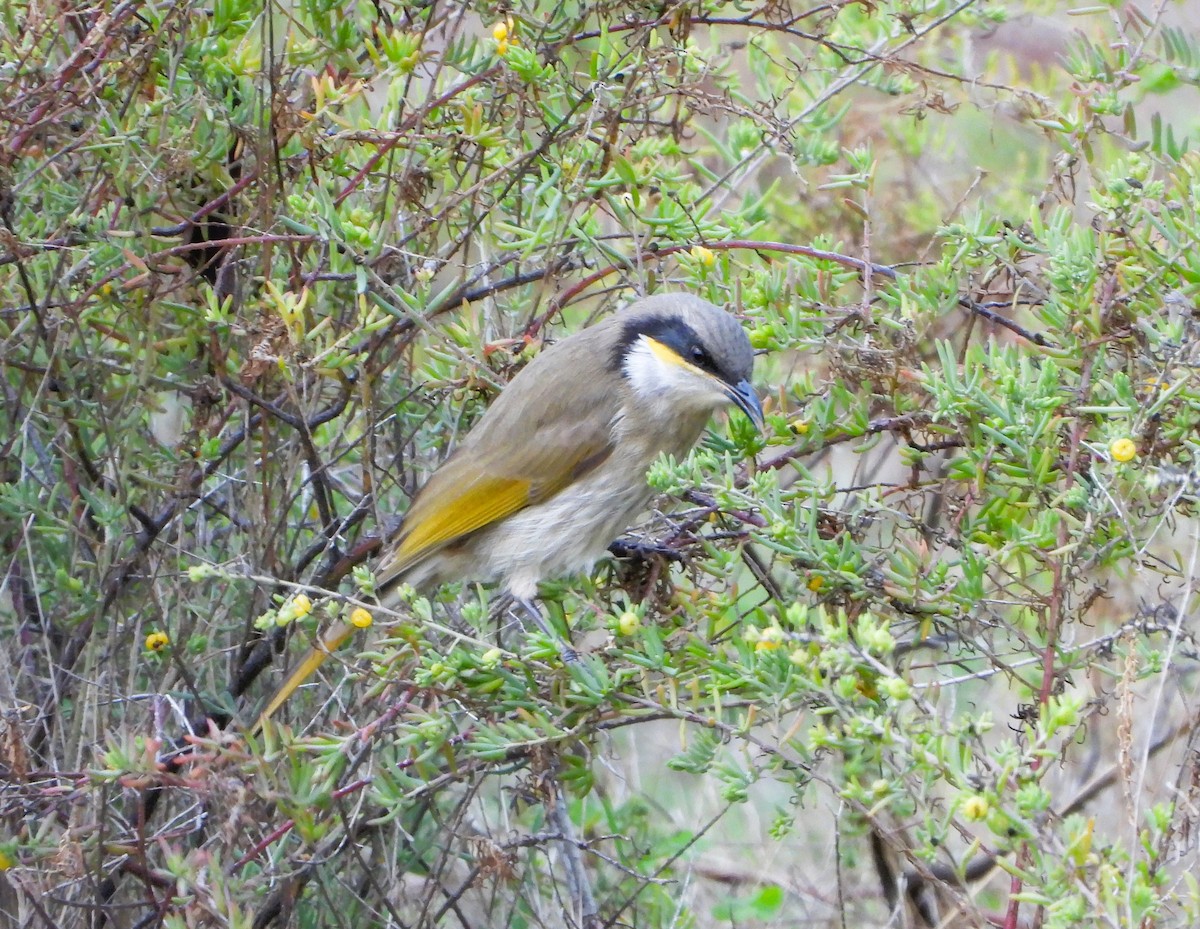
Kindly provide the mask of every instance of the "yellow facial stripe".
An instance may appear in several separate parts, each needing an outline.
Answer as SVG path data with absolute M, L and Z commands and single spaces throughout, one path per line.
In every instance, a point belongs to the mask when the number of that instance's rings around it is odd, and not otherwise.
M 695 366 L 686 361 L 681 355 L 665 344 L 647 335 L 642 335 L 643 339 L 654 355 L 661 361 L 695 370 Z
M 673 349 L 664 343 L 659 341 L 648 335 L 643 334 L 642 339 L 656 358 L 664 363 L 676 365 L 710 380 L 720 383 L 720 379 L 689 361 Z

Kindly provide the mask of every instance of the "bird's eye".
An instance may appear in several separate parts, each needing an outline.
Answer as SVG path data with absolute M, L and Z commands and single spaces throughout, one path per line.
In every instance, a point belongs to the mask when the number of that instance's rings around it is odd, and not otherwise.
M 711 356 L 699 345 L 693 345 L 689 352 L 692 363 L 701 369 L 711 371 L 714 366 Z

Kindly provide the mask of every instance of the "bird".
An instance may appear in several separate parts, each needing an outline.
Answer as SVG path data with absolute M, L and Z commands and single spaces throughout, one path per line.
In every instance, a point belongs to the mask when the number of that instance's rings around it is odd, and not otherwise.
M 744 327 L 732 314 L 692 294 L 666 293 L 635 300 L 626 309 L 545 348 L 510 381 L 456 449 L 417 492 L 401 524 L 380 559 L 374 587 L 381 604 L 401 584 L 426 592 L 458 580 L 500 584 L 540 622 L 541 615 L 532 604 L 540 581 L 588 573 L 619 534 L 629 526 L 653 496 L 646 473 L 662 454 L 683 458 L 697 442 L 712 414 L 733 404 L 762 429 L 764 412 L 750 381 L 755 355 Z M 259 728 L 355 629 L 345 621 L 332 628 L 279 688 L 259 717 Z

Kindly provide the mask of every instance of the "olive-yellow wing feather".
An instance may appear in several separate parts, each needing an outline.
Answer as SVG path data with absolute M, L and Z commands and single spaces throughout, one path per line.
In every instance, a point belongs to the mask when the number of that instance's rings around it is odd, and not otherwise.
M 491 460 L 498 456 L 476 455 L 465 449 L 444 464 L 423 488 L 414 501 L 401 528 L 393 550 L 376 573 L 380 587 L 391 583 L 417 564 L 451 544 L 516 513 L 526 507 L 546 501 L 603 462 L 613 450 L 608 430 L 591 436 L 576 434 L 576 440 L 568 443 L 539 442 L 536 437 L 525 448 L 506 456 L 503 462 Z M 536 461 L 530 460 L 530 449 L 539 449 Z
M 525 507 L 529 501 L 529 481 L 507 477 L 483 475 L 466 487 L 459 488 L 448 486 L 439 493 L 422 493 L 406 518 L 407 531 L 403 530 L 394 554 L 382 570 L 383 574 L 401 572 L 432 552 L 455 540 L 502 519 Z

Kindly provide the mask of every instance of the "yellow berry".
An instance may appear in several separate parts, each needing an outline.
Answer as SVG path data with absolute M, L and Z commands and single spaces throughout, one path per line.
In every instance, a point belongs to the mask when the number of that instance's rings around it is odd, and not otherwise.
M 882 691 L 890 698 L 894 700 L 907 700 L 911 695 L 911 688 L 907 681 L 898 677 L 889 677 L 880 682 Z
M 755 646 L 756 651 L 764 651 L 779 648 L 784 640 L 784 633 L 781 627 L 775 625 L 771 625 L 760 630 L 759 634 L 759 638 Z
M 170 643 L 169 637 L 165 632 L 159 631 L 155 631 L 146 636 L 144 642 L 145 649 L 148 651 L 157 652 L 167 647 Z
M 619 634 L 626 636 L 634 634 L 641 627 L 641 618 L 635 611 L 626 611 L 618 618 L 617 627 Z
M 351 613 L 349 617 L 349 622 L 357 628 L 364 629 L 370 627 L 373 623 L 373 617 L 370 611 L 362 607 L 356 607 Z
M 693 258 L 706 267 L 712 267 L 715 263 L 715 254 L 711 249 L 698 245 L 692 248 L 690 253 Z
M 1137 454 L 1137 448 L 1135 443 L 1129 438 L 1120 438 L 1111 443 L 1109 449 L 1111 456 L 1115 461 L 1123 463 L 1133 460 Z
M 506 40 L 502 40 L 497 43 L 497 54 L 501 57 L 506 56 L 509 49 L 509 42 Z
M 798 435 L 804 435 L 808 433 L 810 429 L 809 423 L 803 419 L 795 419 L 789 425 L 791 430 Z
M 983 819 L 988 815 L 990 808 L 988 801 L 983 797 L 975 795 L 966 799 L 963 804 L 962 808 L 964 816 L 969 820 L 974 821 L 978 821 Z
M 814 593 L 820 591 L 824 585 L 824 578 L 820 575 L 815 575 L 807 581 L 807 588 Z
M 293 612 L 296 617 L 303 617 L 309 615 L 313 608 L 312 600 L 306 595 L 302 593 L 295 597 L 293 601 Z
M 497 23 L 496 23 L 492 30 L 493 38 L 499 43 L 507 40 L 509 33 L 508 27 L 506 23 L 502 21 Z

